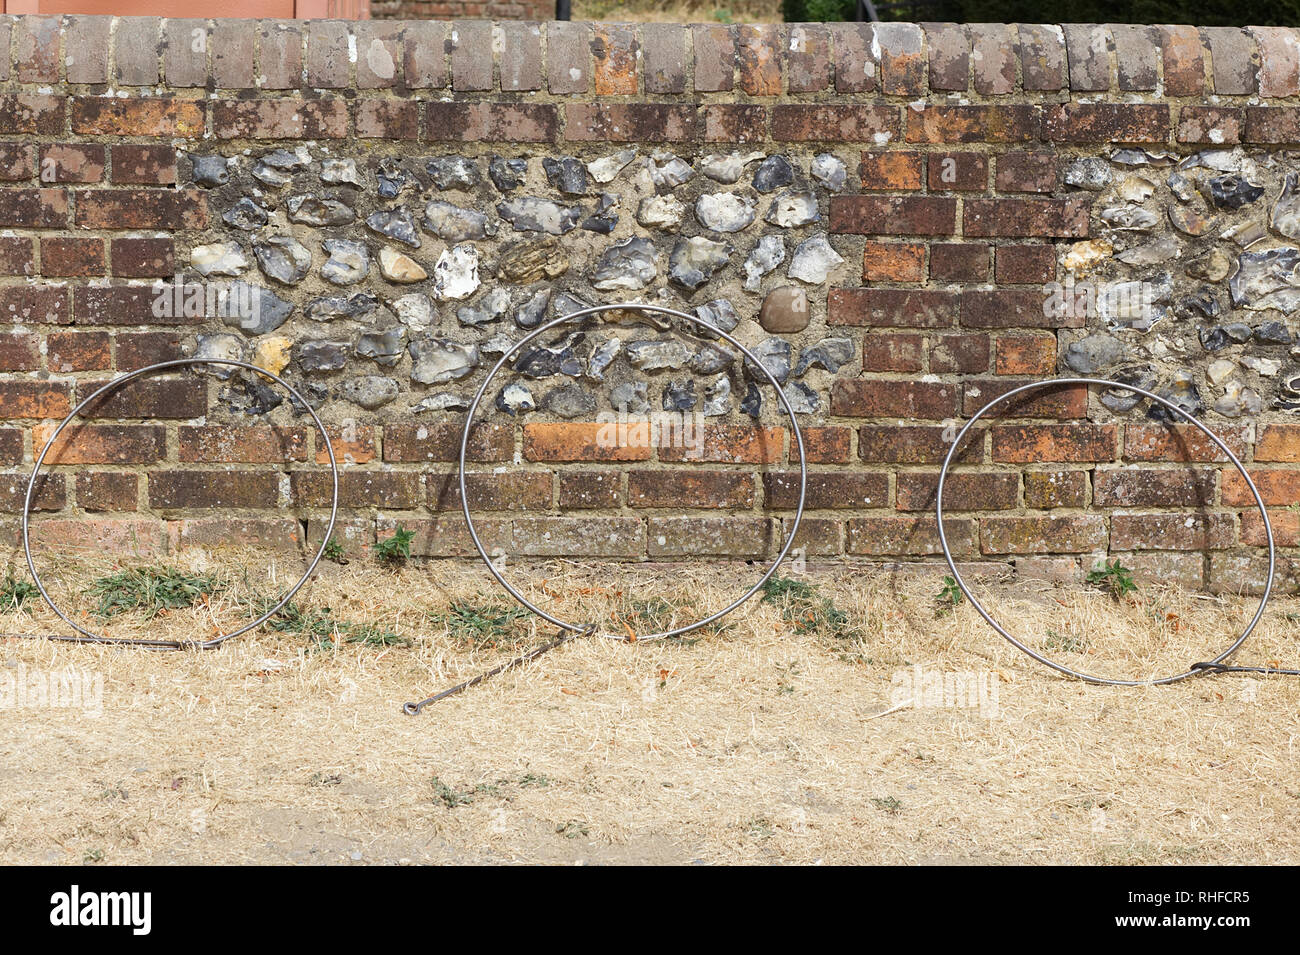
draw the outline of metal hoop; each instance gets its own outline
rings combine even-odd
[[[1198,419],[1169,400],[1136,386],[1102,379],[1078,378],[1042,379],[1021,386],[991,400],[972,417],[956,436],[946,456],[939,476],[936,504],[939,537],[943,553],[958,587],[985,621],[1014,646],[1039,662],[1067,675],[1092,683],[1121,686],[1140,686],[1169,684],[1212,671],[1203,664],[1176,675],[1150,680],[1124,680],[1093,676],[1054,662],[1018,640],[997,622],[972,593],[959,572],[946,537],[943,524],[943,493],[950,465],[964,438],[976,422],[995,406],[1024,392],[1050,386],[1077,385],[1117,388],[1139,394],[1184,418],[1209,438],[1230,460],[1244,479],[1256,501],[1268,539],[1268,575],[1263,594],[1253,618],[1232,644],[1208,663],[1217,665],[1229,657],[1242,645],[1261,619],[1272,591],[1275,562],[1275,546],[1270,522],[1262,496],[1244,466],[1223,440]]]
[[[23,547],[29,571],[44,600],[57,616],[76,631],[80,636],[52,635],[46,639],[68,642],[143,646],[164,649],[210,649],[259,626],[276,614],[306,583],[321,561],[335,525],[338,505],[338,469],[330,438],[317,414],[294,388],[274,373],[249,363],[232,359],[206,358],[184,358],[148,365],[117,377],[99,388],[73,408],[52,433],[35,461],[28,484],[22,516]],[[197,365],[220,365],[241,368],[268,378],[283,387],[311,416],[324,441],[331,469],[332,491],[330,518],[320,548],[297,583],[285,593],[277,604],[255,620],[235,630],[205,641],[171,641],[106,637],[84,628],[68,617],[50,596],[35,567],[29,539],[29,523],[35,488],[44,459],[61,433],[88,406],[101,396],[145,375],[168,369]]]
[[[807,471],[802,435],[792,408],[779,382],[757,357],[731,335],[695,316],[673,309],[652,304],[629,303],[596,306],[569,313],[540,326],[522,338],[502,356],[481,384],[466,413],[459,456],[459,482],[462,510],[474,546],[493,577],[521,605],[553,624],[569,631],[584,631],[590,626],[569,622],[552,615],[529,600],[505,579],[489,557],[473,523],[465,480],[467,448],[474,415],[493,379],[516,352],[551,329],[576,319],[611,311],[637,311],[680,318],[709,334],[721,338],[737,349],[762,372],[773,387],[789,419],[799,454],[800,486],[795,519],[783,548],[761,578],[740,597],[722,609],[692,624],[635,638],[637,642],[661,639],[680,635],[707,625],[730,613],[756,593],[777,570],[792,547],[804,511]],[[621,634],[598,633],[600,637],[626,642],[634,638]]]

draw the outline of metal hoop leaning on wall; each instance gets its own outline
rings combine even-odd
[[[1275,562],[1275,544],[1270,522],[1262,496],[1244,466],[1223,440],[1198,419],[1169,400],[1136,386],[1103,379],[1077,378],[1043,379],[1023,385],[993,399],[978,411],[958,433],[945,458],[939,477],[936,504],[939,537],[944,556],[959,588],[986,622],[1014,646],[1041,663],[1062,673],[1091,683],[1124,686],[1137,686],[1169,684],[1211,671],[1203,664],[1172,676],[1146,680],[1124,680],[1099,677],[1078,671],[1052,661],[1024,644],[1001,626],[975,597],[961,576],[954,559],[943,527],[943,494],[950,466],[968,431],[992,408],[1025,392],[1046,387],[1072,385],[1097,386],[1121,389],[1135,393],[1155,402],[1193,425],[1213,442],[1227,457],[1242,476],[1253,495],[1262,519],[1268,540],[1268,572],[1263,594],[1258,607],[1249,623],[1229,647],[1209,662],[1217,665],[1236,652],[1261,620],[1272,591]]]
[[[274,373],[249,363],[232,359],[204,358],[185,358],[148,365],[117,377],[99,388],[75,406],[52,433],[35,461],[28,484],[22,516],[23,547],[29,571],[41,595],[56,615],[81,636],[49,635],[47,639],[69,642],[126,645],[165,649],[212,649],[232,638],[257,628],[278,612],[306,583],[320,563],[334,528],[338,506],[338,469],[330,438],[317,414],[294,388]],[[330,517],[321,545],[302,576],[275,605],[255,620],[235,630],[204,641],[171,641],[106,637],[84,628],[69,618],[51,598],[35,567],[30,545],[29,524],[36,483],[46,456],[63,430],[89,406],[102,396],[140,377],[164,370],[199,365],[220,365],[241,368],[258,374],[283,387],[310,415],[322,439],[329,458],[332,482]]]
[[[784,545],[774,561],[758,581],[736,600],[722,609],[692,624],[635,638],[637,642],[661,639],[686,633],[720,619],[748,600],[774,574],[790,551],[802,518],[805,502],[807,471],[802,435],[792,408],[778,380],[747,348],[729,334],[695,316],[670,308],[650,304],[629,303],[596,306],[569,313],[540,326],[522,338],[502,356],[483,381],[466,412],[459,457],[459,487],[463,514],[474,546],[494,578],[516,601],[542,618],[568,631],[584,631],[590,627],[569,622],[550,614],[529,600],[504,578],[487,553],[475,527],[469,505],[465,478],[467,449],[474,416],[493,379],[519,350],[557,326],[582,318],[615,311],[636,311],[681,319],[708,334],[722,339],[734,347],[756,368],[760,370],[774,389],[790,422],[794,443],[799,452],[800,485],[795,517]],[[625,635],[600,632],[600,637],[626,642],[633,639]]]

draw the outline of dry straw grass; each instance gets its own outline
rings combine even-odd
[[[1220,676],[1169,687],[1130,689],[1090,686],[1058,677],[1007,646],[966,606],[939,613],[937,575],[829,565],[805,576],[843,615],[839,636],[802,626],[804,612],[754,600],[715,631],[680,641],[632,645],[585,638],[408,719],[399,705],[473,675],[551,634],[530,617],[507,621],[508,631],[485,640],[449,629],[449,608],[504,609],[505,599],[476,564],[440,561],[392,570],[361,561],[325,566],[299,598],[301,610],[408,639],[410,644],[348,643],[346,625],[326,649],[302,634],[260,630],[213,652],[156,652],[9,639],[0,644],[0,673],[49,673],[70,666],[103,676],[102,714],[34,705],[0,710],[0,862],[786,862],[1300,862],[1299,679]],[[1129,604],[1088,590],[987,582],[989,608],[1065,660],[1119,676],[1169,672],[1216,653],[1254,608],[1252,599],[1208,599],[1144,583]],[[719,606],[755,578],[745,565],[634,567],[557,562],[510,571],[559,613],[645,625]],[[248,618],[249,604],[302,572],[297,560],[195,552],[174,561],[183,570],[222,577],[226,588],[192,609],[115,618],[105,628],[114,635],[204,636]],[[926,673],[974,672],[996,681],[996,713],[967,706],[897,706],[914,666]],[[1240,655],[1243,661],[1300,664],[1295,638],[1296,600],[1278,599]],[[96,625],[91,598],[76,595],[111,564],[79,554],[48,570],[69,603]],[[0,615],[0,632],[57,630],[48,609],[31,603]]]

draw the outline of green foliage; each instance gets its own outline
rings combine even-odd
[[[1117,601],[1136,590],[1136,585],[1132,578],[1132,571],[1122,566],[1118,559],[1111,561],[1106,561],[1088,573],[1086,580],[1087,584],[1107,592]]]
[[[443,804],[447,809],[453,809],[461,805],[466,805],[474,802],[472,793],[456,791],[442,781],[437,776],[433,776],[431,782],[435,799]]]
[[[498,602],[478,604],[465,601],[456,601],[451,604],[446,612],[433,615],[434,622],[446,628],[450,636],[459,642],[473,645],[475,650],[517,643],[521,635],[514,633],[514,622],[529,615],[525,609]]]
[[[829,22],[853,20],[856,7],[856,0],[783,0],[782,8],[786,22]]]
[[[27,599],[36,597],[39,593],[38,588],[32,583],[26,580],[15,579],[12,575],[7,575],[0,587],[0,612],[19,609]]]
[[[937,604],[936,616],[942,616],[949,613],[964,600],[964,595],[953,576],[944,576],[943,585],[935,598]]]
[[[874,797],[870,800],[875,807],[880,810],[889,814],[894,815],[902,810],[903,804],[895,797],[891,795],[880,798]]]
[[[376,558],[386,563],[395,564],[401,564],[410,558],[411,544],[416,533],[399,526],[392,536],[376,544],[374,551]]]
[[[333,649],[337,642],[375,647],[400,646],[410,646],[411,640],[372,624],[336,620],[328,607],[320,611],[302,609],[293,602],[289,602],[265,625],[277,632],[294,633],[304,635],[314,639],[316,649],[327,650]],[[269,609],[263,600],[263,608]]]
[[[223,589],[221,582],[212,575],[190,574],[171,567],[145,567],[131,569],[95,579],[86,592],[90,595],[98,598],[97,614],[104,618],[129,611],[142,611],[147,618],[152,619],[169,610],[192,607],[197,601]]]
[[[833,601],[819,593],[816,586],[790,578],[772,577],[764,583],[762,602],[775,604],[779,607],[783,619],[792,625],[797,633],[811,633],[839,638],[849,638],[857,635],[856,629],[849,625],[848,615],[834,605]]]
[[[342,564],[347,562],[344,549],[341,543],[336,538],[332,537],[326,543],[322,551],[323,557],[336,563]]]

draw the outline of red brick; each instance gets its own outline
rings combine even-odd
[[[1027,508],[1045,509],[1062,508],[1082,508],[1087,504],[1088,479],[1087,472],[1055,470],[1051,471],[1030,471],[1023,474],[1024,494],[1024,503]]]
[[[1287,106],[1276,107],[1246,107],[1245,112],[1245,123],[1242,141],[1248,143],[1260,143],[1294,145],[1300,142],[1300,108]]]
[[[1100,507],[1186,507],[1212,505],[1216,489],[1216,472],[1209,469],[1162,469],[1125,467],[1121,469],[1098,469],[1093,476],[1094,504]]]
[[[1178,97],[1201,95],[1205,88],[1205,71],[1202,42],[1195,26],[1158,26],[1157,30],[1159,34],[1163,61],[1163,82],[1166,95]]]
[[[377,537],[381,540],[391,537],[397,527],[401,526],[416,533],[411,545],[411,554],[421,556],[448,557],[468,557],[477,555],[461,514],[449,513],[428,519],[392,518],[380,518],[376,521]],[[475,519],[475,526],[485,546],[492,552],[498,550],[502,553],[514,552],[510,521],[490,518]]]
[[[629,506],[639,508],[752,508],[757,497],[752,475],[733,471],[692,470],[684,471],[659,471],[633,470],[628,473],[627,501]]]
[[[1199,106],[1185,105],[1180,108],[1176,139],[1181,143],[1212,145],[1232,145],[1241,142],[1244,114],[1241,109],[1211,106]]]
[[[48,277],[85,277],[105,274],[104,243],[100,238],[49,237],[41,239],[41,273]]]
[[[850,105],[778,104],[772,107],[772,140],[780,142],[805,142],[812,141],[834,143],[876,142],[881,134],[896,140],[899,130],[898,108],[889,106]]]
[[[13,275],[30,276],[36,272],[34,239],[20,237],[0,237],[0,275]]]
[[[712,24],[693,24],[691,28],[695,62],[694,77],[695,90],[699,92],[713,92],[733,90],[735,69],[738,56],[736,31],[734,27]]]
[[[345,100],[337,97],[322,97],[318,99],[307,99],[300,97],[285,97],[277,99],[249,100],[217,100],[212,103],[214,133],[220,139],[327,139],[348,137],[348,112]]]
[[[122,472],[86,472],[77,475],[75,484],[77,506],[88,511],[132,512],[138,510],[138,474]]]
[[[958,410],[958,386],[951,383],[846,379],[839,379],[833,385],[831,395],[831,414],[860,417],[888,417],[934,419],[954,417]]]
[[[0,182],[17,182],[31,179],[35,174],[35,149],[32,144],[7,142],[0,144]]]
[[[910,333],[868,335],[864,337],[862,347],[863,362],[862,367],[864,372],[914,372],[922,370],[923,335]]]
[[[981,243],[955,243],[933,243],[930,248],[930,277],[933,281],[974,283],[987,281],[989,273],[989,246]]]
[[[356,137],[363,139],[414,140],[419,139],[419,104],[414,101],[367,98],[357,102],[355,117]]]
[[[43,473],[38,480],[33,498],[33,511],[56,511],[62,509],[66,500],[66,480],[64,474],[55,474]],[[0,511],[11,513],[22,513],[30,475],[23,473],[0,474]],[[49,529],[42,521],[33,531],[33,536]]]
[[[12,227],[42,229],[63,228],[68,222],[68,198],[65,190],[52,188],[37,189],[0,189],[0,227]]]
[[[550,94],[567,94],[584,93],[588,92],[591,69],[591,27],[590,23],[554,22],[546,25],[547,48],[548,86]],[[697,83],[702,76],[697,66]]]
[[[990,338],[987,334],[973,333],[957,333],[932,336],[930,340],[929,369],[932,373],[984,374],[988,372],[990,361]]]
[[[1043,119],[1043,135],[1048,141],[1074,143],[1092,142],[1147,143],[1162,143],[1168,139],[1170,124],[1169,106],[1164,104],[1117,104],[1111,103],[1091,104],[1069,103],[1046,107]]]
[[[848,463],[850,454],[851,429],[845,427],[823,426],[808,426],[801,429],[805,455],[809,463]],[[798,456],[793,439],[790,453],[792,462]]]
[[[930,192],[955,191],[985,191],[988,185],[988,158],[982,154],[968,152],[928,153],[928,184]]]
[[[663,446],[659,447],[659,460],[666,462],[725,463],[732,464],[761,464],[779,462],[783,458],[785,429],[777,427],[757,427],[746,425],[705,425],[697,447]]]
[[[1088,395],[1085,385],[1055,386],[1045,386],[1000,403],[995,409],[998,418],[1023,417],[1079,418],[1086,416]],[[964,407],[965,414],[973,414],[993,399],[1025,384],[1027,382],[1004,378],[969,379],[965,382]]]
[[[13,465],[22,464],[24,460],[24,430],[19,428],[0,428],[0,463]]]
[[[658,103],[570,103],[565,105],[565,139],[569,141],[650,142],[668,142],[689,141],[699,138],[698,114],[695,106]]]
[[[651,454],[648,429],[633,429],[628,435],[620,435],[616,425],[589,423],[536,423],[525,425],[523,431],[523,452],[525,459],[532,461],[625,461],[649,460]]]
[[[1013,509],[1018,506],[1019,486],[1019,475],[1015,473],[989,473],[951,472],[945,481],[944,496],[945,512],[997,510]],[[903,472],[898,474],[896,480],[896,506],[899,511],[932,511],[935,507],[938,483],[938,473]]]
[[[47,366],[52,373],[63,373],[85,371],[106,371],[112,367],[111,336],[105,332],[52,332],[47,337]]]
[[[73,96],[70,102],[70,121],[73,132],[85,135],[194,138],[202,136],[204,129],[204,105],[201,100],[174,98],[131,98],[100,96]]]
[[[970,83],[970,42],[967,25],[961,24],[927,22],[921,25],[926,36],[929,59],[929,78],[931,90],[936,91],[966,92]]]
[[[1115,514],[1111,520],[1111,547],[1117,550],[1202,550],[1231,548],[1234,543],[1234,524],[1232,516],[1227,514]]]
[[[74,306],[77,325],[102,325],[197,324],[206,320],[201,316],[181,316],[162,318],[155,316],[154,309],[157,294],[151,286],[79,286],[74,289]]]
[[[1134,422],[1125,426],[1124,459],[1131,461],[1157,461],[1183,463],[1198,462],[1227,462],[1227,458],[1208,437],[1193,426],[1182,424],[1141,424]],[[1249,443],[1250,425],[1229,428],[1220,428],[1215,431],[1238,457],[1244,456]],[[1260,459],[1258,447],[1255,458]]]
[[[839,557],[844,553],[842,526],[840,521],[829,518],[805,517],[800,522],[792,547],[803,551],[806,556],[830,556]],[[785,540],[789,536],[792,520],[787,518],[782,521],[781,539]]]
[[[379,20],[358,20],[353,23],[357,53],[356,61],[357,85],[358,89],[379,89],[403,85],[404,36],[401,22],[386,22]],[[291,87],[299,84],[292,82]]]
[[[835,472],[811,471],[808,475],[804,506],[811,510],[883,508],[889,505],[889,476],[883,472],[845,471]],[[763,475],[765,504],[770,508],[793,509],[797,505],[800,480],[799,472],[770,472]]]
[[[187,419],[203,416],[207,410],[205,380],[191,378],[185,379],[141,378],[123,385],[104,395],[84,412],[87,417],[110,418],[166,418]],[[79,402],[108,382],[83,380],[77,383],[77,395]]]
[[[1275,547],[1291,547],[1300,546],[1300,513],[1287,510],[1269,510],[1269,524],[1273,535]],[[1257,509],[1241,512],[1240,542],[1246,546],[1266,547],[1268,542],[1262,519]]]
[[[1054,335],[1001,335],[997,339],[995,365],[995,373],[1001,375],[1033,375],[1048,376],[1056,369],[1057,343]]]
[[[941,553],[937,522],[933,517],[901,516],[855,518],[846,523],[846,551],[851,554],[878,556],[927,556]],[[945,519],[944,529],[951,549],[955,555],[968,556],[976,552],[976,521],[967,518]]]
[[[503,473],[467,473],[465,477],[469,503],[474,511],[504,511],[549,509],[552,501],[552,474],[547,471],[518,471]],[[435,510],[460,510],[461,504],[458,473],[428,473],[425,478],[429,506]]]
[[[786,56],[788,71],[787,85],[789,92],[820,92],[828,89],[831,81],[832,63],[830,53],[830,30],[825,24],[791,24],[790,29],[790,48]]]
[[[158,185],[174,185],[177,181],[177,167],[176,150],[171,146],[157,145],[120,144],[112,146],[112,181],[119,184]]]
[[[205,425],[201,426],[181,426],[178,431],[178,452],[180,461],[186,463],[277,463],[288,460],[303,461],[307,456],[307,432],[305,428],[288,428],[276,426],[262,426]]]
[[[832,326],[900,327],[923,328],[951,327],[957,318],[959,297],[955,293],[939,290],[871,288],[832,288],[828,295],[828,324]]]
[[[648,528],[648,553],[650,557],[685,556],[719,556],[757,558],[768,555],[776,546],[777,528],[771,519],[755,517],[651,517]]]
[[[154,332],[117,332],[116,337],[116,364],[119,372],[134,370],[141,367],[183,357],[182,341],[180,333],[173,331],[156,331]]]
[[[0,286],[0,319],[15,323],[44,323],[61,325],[71,322],[67,302],[67,289],[56,286]]]
[[[112,275],[125,278],[147,278],[172,276],[175,272],[174,246],[172,238],[127,238],[113,237],[110,242]]]
[[[40,344],[38,336],[27,332],[0,332],[0,371],[8,372],[37,370],[41,367]]]
[[[112,230],[147,229],[171,231],[197,230],[205,228],[208,222],[207,198],[198,190],[101,189],[92,191],[79,191],[76,195],[76,222],[80,228]]]
[[[1088,236],[1089,220],[1089,207],[1086,200],[1078,199],[968,199],[965,203],[963,215],[963,231],[969,237],[1049,237],[1082,238]]]
[[[918,243],[908,243],[867,241],[864,246],[863,265],[863,280],[868,281],[879,281],[913,283],[923,281],[925,270],[925,245]]]
[[[1249,32],[1254,36],[1259,49],[1260,63],[1258,86],[1260,96],[1266,98],[1283,98],[1297,95],[1300,91],[1300,57],[1297,53],[1295,29],[1280,27],[1251,27]]]
[[[386,424],[383,433],[383,459],[387,462],[448,462],[458,460],[463,424],[462,418],[419,425]],[[467,460],[480,461],[501,461],[509,459],[513,452],[513,428],[506,426],[477,422],[472,429],[467,450]]]
[[[387,510],[410,510],[420,506],[424,498],[422,476],[416,472],[366,471],[358,469],[344,469],[340,475],[338,504],[341,509],[365,508],[372,507]],[[329,507],[331,489],[328,470],[323,469],[312,471],[295,471],[290,474],[290,496],[299,506]]]
[[[15,419],[62,418],[71,410],[67,383],[21,379],[12,379],[0,382],[0,418]]]
[[[1055,191],[1058,183],[1057,168],[1058,155],[1052,152],[1026,152],[1016,151],[999,155],[996,161],[995,186],[998,192],[1019,192],[1050,193]]]
[[[1041,120],[1039,107],[1030,105],[960,105],[950,106],[926,105],[922,107],[909,106],[905,112],[906,126],[906,141],[910,143],[1010,143],[1031,141],[1039,138]]]
[[[948,197],[914,196],[837,196],[830,199],[830,229],[831,233],[877,235],[949,235],[956,230],[956,199]],[[1086,230],[1086,210],[1084,221]]]
[[[990,430],[992,434],[992,459],[997,462],[1034,463],[1050,461],[1073,462],[1106,462],[1116,460],[1117,433],[1115,425],[1071,425],[1035,425],[993,426]]]
[[[750,96],[779,96],[782,91],[782,62],[785,54],[782,48],[781,28],[775,24],[743,25],[737,27],[739,78],[738,85],[741,91]],[[635,72],[635,62],[629,65],[629,72]],[[630,92],[636,92],[634,79]],[[597,93],[601,92],[597,83]]]
[[[352,465],[365,463],[375,460],[378,455],[376,439],[376,430],[373,426],[356,424],[355,420],[346,419],[343,425],[326,425],[326,432],[337,463],[341,465]],[[316,444],[315,459],[317,464],[328,464],[329,457],[324,441],[314,435]]]
[[[1300,462],[1300,425],[1284,424],[1260,424],[1258,428],[1258,435],[1255,448],[1254,460],[1258,462],[1280,462],[1293,463]]]
[[[913,96],[928,94],[928,76],[927,63],[923,48],[922,32],[918,24],[887,21],[873,23],[877,45],[881,52],[881,90],[888,95]]]
[[[168,470],[150,473],[148,483],[148,497],[150,506],[157,509],[222,508],[272,508],[277,506],[279,494],[279,477],[276,473],[251,471],[214,471]]]
[[[646,554],[646,529],[638,518],[624,517],[530,517],[516,519],[513,523],[514,552],[529,556],[582,555],[586,556],[636,558]],[[699,519],[700,525],[707,522],[703,519]]]
[[[1107,531],[1105,519],[1095,515],[1062,517],[990,517],[980,520],[980,539],[981,551],[986,554],[1084,553],[1106,547]]]
[[[486,91],[493,89],[493,57],[491,53],[494,43],[493,24],[484,20],[456,19],[447,45],[451,56],[451,74],[452,88],[456,91]],[[483,12],[467,8],[464,13],[471,16]]]
[[[63,134],[65,96],[52,94],[19,92],[0,96],[0,134],[26,134],[48,136],[57,136]]]
[[[947,454],[957,430],[945,427],[904,425],[864,425],[859,430],[859,455],[863,461],[875,463],[910,464],[941,464]],[[955,459],[963,463],[980,462],[983,457],[983,431],[977,431],[968,437]]]
[[[869,151],[861,153],[860,173],[861,189],[866,190],[898,191],[903,190],[921,190],[923,183],[923,157],[921,153],[909,150],[892,150],[888,151]]]
[[[872,92],[877,88],[878,64],[872,49],[874,45],[874,34],[872,25],[867,23],[831,23],[835,60],[835,89],[839,93]]]
[[[685,42],[687,28],[684,24],[664,23],[647,23],[642,26],[645,93],[680,94],[686,92],[686,65]]]
[[[1045,244],[1014,244],[997,246],[995,252],[995,281],[999,284],[1044,284],[1054,280],[1056,271],[1056,258],[1054,246]]]
[[[53,144],[42,146],[40,153],[40,178],[43,183],[94,183],[103,180],[105,165],[105,146],[98,144]]]
[[[1272,469],[1251,468],[1251,476],[1266,506],[1290,506],[1300,502],[1300,471]],[[1223,468],[1222,485],[1222,501],[1226,506],[1242,507],[1255,505],[1255,498],[1244,481],[1234,467]]]
[[[1073,314],[1073,310],[1060,310],[1067,314],[1056,315],[1054,309],[1047,309],[1048,295],[1039,289],[966,289],[960,293],[961,325],[971,328],[1039,328],[1076,327],[1082,324],[1083,314]]]
[[[765,107],[741,104],[710,104],[703,107],[704,123],[704,141],[709,142],[748,143],[761,143],[767,139],[767,111]]]
[[[74,422],[65,429],[47,455],[46,462],[51,465],[102,464],[142,464],[160,461],[166,456],[166,433],[162,427],[143,425],[103,425],[79,424]],[[37,452],[45,446],[55,426],[52,422],[33,427],[33,447]]]
[[[558,504],[561,509],[609,509],[619,507],[623,499],[620,475],[611,471],[566,471],[559,474]]]
[[[506,91],[533,91],[542,89],[544,84],[541,29],[538,24],[525,22],[501,22],[497,24],[501,40],[499,69],[501,90]],[[635,88],[635,72],[632,80]],[[652,84],[648,91],[654,92]]]

